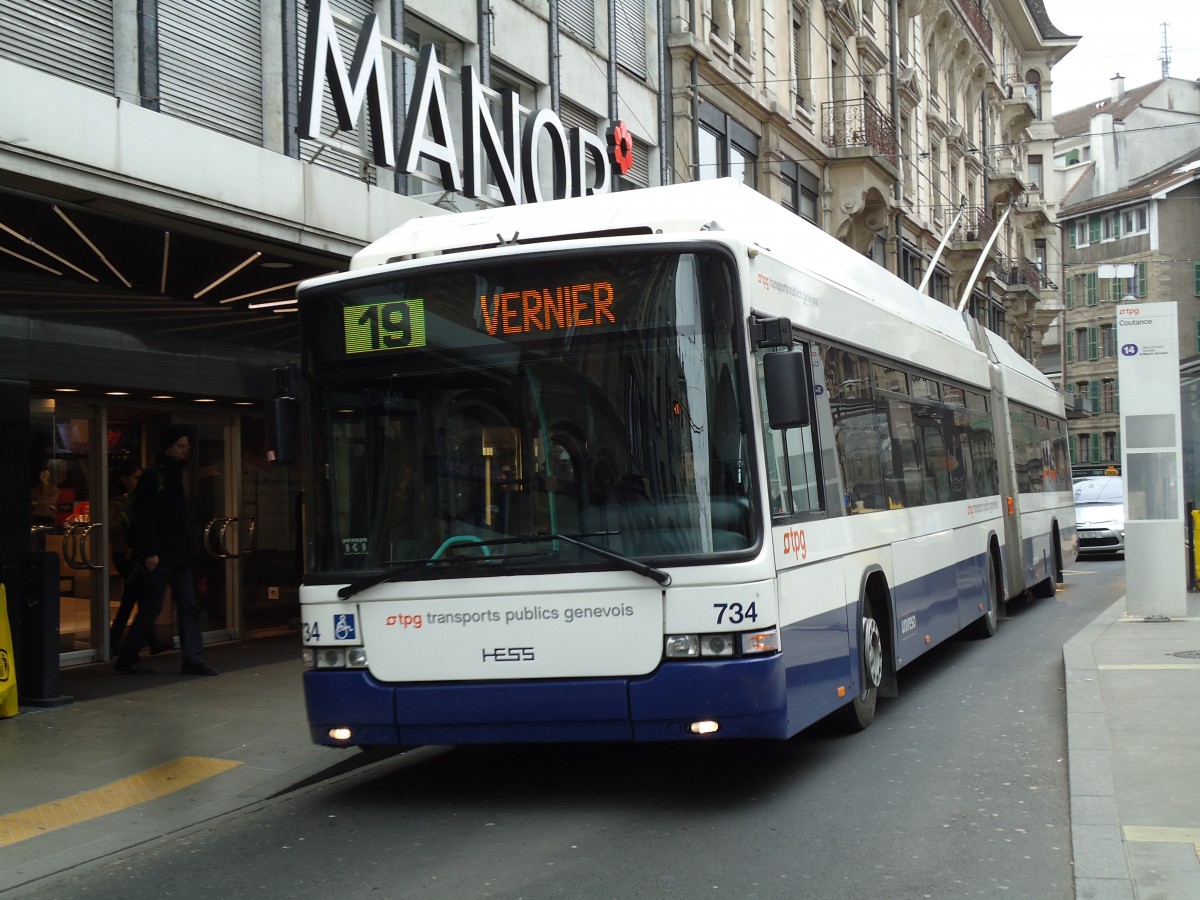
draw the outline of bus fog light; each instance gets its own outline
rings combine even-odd
[[[700,642],[701,646],[701,655],[707,657],[715,657],[733,656],[735,648],[733,634],[710,634],[701,636]]]
[[[352,732],[350,728],[346,727],[335,727],[328,730],[328,735],[331,740],[338,741],[348,741],[352,736]]]
[[[312,668],[316,666],[315,652],[312,648],[306,647],[302,649],[302,663],[307,668]]]
[[[346,666],[352,668],[365,668],[367,665],[367,655],[364,647],[353,647],[346,650]]]
[[[694,634],[684,634],[680,635],[667,635],[665,646],[665,657],[670,658],[694,658],[700,656],[700,649],[699,636]]]
[[[780,635],[777,628],[766,632],[759,632],[747,633],[740,635],[741,645],[741,651],[744,655],[749,654],[757,654],[778,652],[780,648]]]
[[[317,668],[344,668],[346,664],[345,650],[341,648],[331,647],[320,648],[317,654]]]
[[[719,729],[719,723],[711,720],[692,722],[689,726],[689,731],[694,734],[711,734],[716,733]]]

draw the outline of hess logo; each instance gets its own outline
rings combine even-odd
[[[794,555],[801,559],[805,559],[807,555],[806,538],[804,530],[792,529],[784,533],[783,548],[784,555]]]

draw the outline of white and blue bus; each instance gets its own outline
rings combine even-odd
[[[1062,399],[1043,376],[995,337],[747,187],[721,180],[415,220],[356,254],[350,272],[311,280],[300,287],[307,569],[301,592],[307,712],[314,742],[336,746],[785,738],[832,713],[853,731],[872,722],[877,696],[893,694],[901,668],[960,631],[990,637],[1006,600],[1031,590],[1050,593],[1076,551]]]

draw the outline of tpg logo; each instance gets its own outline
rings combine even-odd
[[[805,530],[792,529],[784,533],[783,548],[783,552],[785,556],[790,555],[798,555],[800,559],[806,559],[807,553]]]

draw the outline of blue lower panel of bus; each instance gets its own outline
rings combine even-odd
[[[665,741],[698,738],[688,729],[692,722],[709,719],[719,723],[718,738],[787,738],[787,706],[781,657],[720,661],[691,661],[667,664],[645,679],[600,679],[480,684],[476,683],[391,686],[377,681],[364,671],[310,670],[304,674],[305,696],[311,735],[315,743],[334,746],[606,741]],[[349,728],[351,735],[346,741],[330,737],[330,728]]]

